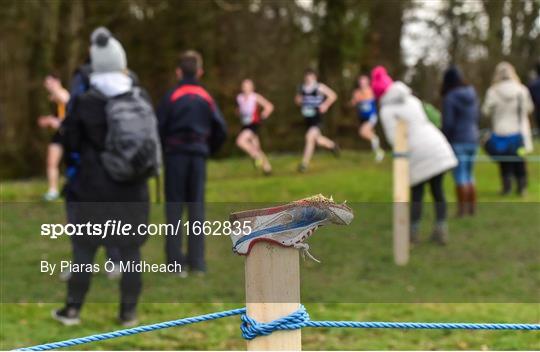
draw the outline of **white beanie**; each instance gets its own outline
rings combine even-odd
[[[90,56],[92,69],[93,73],[99,73],[123,71],[127,68],[127,63],[126,54],[120,42],[114,38],[108,29],[104,27],[99,27],[92,32],[91,37]]]

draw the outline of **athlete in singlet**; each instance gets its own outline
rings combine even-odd
[[[271,165],[267,157],[261,147],[258,130],[263,119],[267,119],[273,111],[274,107],[266,98],[255,92],[254,82],[250,79],[244,79],[241,84],[241,92],[237,97],[238,110],[242,126],[241,130],[236,140],[237,146],[248,154],[254,161],[256,167],[261,169],[267,175],[271,174],[272,169]]]
[[[65,107],[70,98],[70,94],[62,85],[59,79],[49,74],[44,81],[44,86],[49,94],[49,99],[56,104],[56,115],[41,116],[38,120],[38,125],[42,128],[56,130],[48,146],[47,153],[47,166],[46,170],[48,183],[48,191],[43,195],[44,200],[49,201],[56,200],[59,196],[59,167],[63,154],[63,149],[58,129],[65,116]]]
[[[317,75],[315,71],[311,69],[307,69],[304,74],[304,81],[299,89],[295,99],[296,104],[301,107],[301,112],[306,124],[307,130],[305,136],[305,144],[303,158],[298,168],[299,172],[305,172],[313,155],[316,145],[333,151],[336,156],[340,155],[337,143],[322,135],[320,127],[323,115],[337,99],[336,93],[326,85],[317,81]]]
[[[360,75],[357,80],[357,87],[354,91],[351,99],[351,103],[356,109],[360,125],[358,130],[359,136],[370,142],[372,149],[375,154],[375,160],[378,162],[382,161],[384,157],[384,152],[380,145],[379,139],[374,130],[377,122],[377,107],[375,98],[372,90],[370,86],[370,82],[368,76],[364,75]]]

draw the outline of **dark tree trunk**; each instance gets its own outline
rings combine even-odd
[[[344,0],[332,0],[324,2],[326,12],[321,21],[319,32],[319,66],[320,80],[336,91],[343,100],[344,90],[342,73],[343,71],[343,44],[345,32],[343,21],[347,8]],[[336,106],[328,113],[327,126],[334,132],[337,124],[336,117],[343,115],[339,108],[339,100]]]
[[[489,26],[488,24],[487,45],[488,55],[491,60],[496,61],[501,60],[503,56],[502,44],[504,33],[503,25],[504,9],[506,0],[484,0],[483,5],[488,18]]]
[[[36,123],[38,116],[51,113],[51,105],[48,101],[48,97],[43,86],[43,78],[54,70],[54,56],[58,30],[60,1],[44,1],[46,2],[27,3],[29,7],[29,17],[33,20],[35,31],[30,39],[30,55],[28,59],[28,80],[29,88],[28,92],[29,114],[24,120],[20,137],[26,141],[24,150],[26,152],[24,156],[29,167],[34,166],[43,162],[44,148],[44,142],[48,137],[43,134],[39,129]]]
[[[375,1],[371,2],[371,7],[369,11],[369,27],[366,39],[367,45],[365,53],[365,61],[368,66],[372,67],[378,65],[382,65],[388,68],[389,72],[399,79],[404,71],[404,65],[402,60],[401,45],[401,39],[403,24],[403,17],[404,11],[410,2],[406,0],[389,0],[387,1]]]

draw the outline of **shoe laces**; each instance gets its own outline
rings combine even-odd
[[[306,257],[318,263],[322,263],[312,255],[309,251],[310,246],[306,243],[296,243],[292,246],[295,248],[299,250],[301,254],[303,259],[306,260]]]

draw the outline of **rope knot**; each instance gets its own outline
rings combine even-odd
[[[243,338],[247,340],[251,340],[259,336],[266,336],[277,330],[294,330],[304,328],[311,318],[302,304],[298,310],[286,316],[267,323],[261,323],[248,316],[247,313],[241,315],[241,321],[242,319],[241,329]]]

